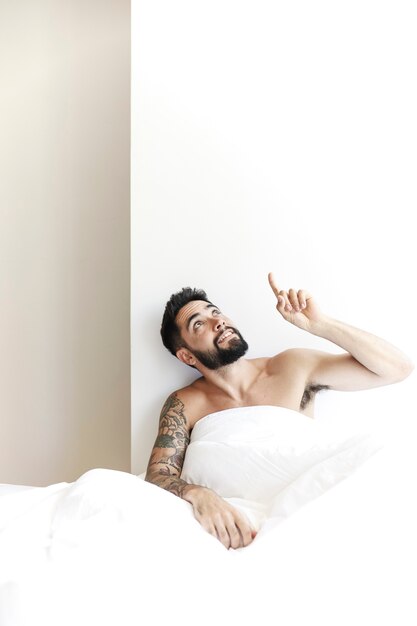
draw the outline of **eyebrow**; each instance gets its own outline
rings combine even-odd
[[[199,313],[195,313],[189,317],[187,321],[187,330],[189,331],[192,320],[199,316],[201,314]],[[205,309],[214,308],[218,309],[219,308],[215,305],[210,303],[205,307]]]

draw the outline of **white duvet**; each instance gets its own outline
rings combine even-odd
[[[417,615],[414,602],[416,550],[415,476],[411,475],[406,441],[384,446],[367,432],[342,437],[332,436],[317,422],[295,412],[275,407],[255,407],[218,412],[204,418],[194,427],[183,470],[183,478],[212,487],[248,515],[253,525],[261,530],[248,548],[227,551],[219,541],[204,531],[193,515],[190,505],[175,496],[128,473],[102,469],[90,470],[73,483],[63,483],[0,496],[0,626],[148,624],[167,620],[172,624],[234,624],[273,623],[297,626],[305,622],[319,626],[388,623],[415,626]]]
[[[383,443],[371,433],[361,433],[348,437],[333,436],[316,421],[293,410],[274,406],[253,406],[225,410],[211,414],[198,421],[192,432],[181,477],[188,482],[210,487],[231,503],[246,513],[257,530],[268,520],[268,528],[289,516],[304,504],[317,497],[351,473],[372,455],[383,447]]]

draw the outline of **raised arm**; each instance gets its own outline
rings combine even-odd
[[[408,357],[396,347],[383,339],[370,333],[324,315],[320,310],[311,295],[303,290],[280,290],[270,273],[269,282],[277,298],[276,308],[285,320],[306,331],[326,339],[341,347],[347,353],[339,355],[332,355],[317,351],[294,350],[294,354],[299,353],[310,363],[309,383],[328,386],[334,389],[348,391],[365,389],[395,383],[405,379],[413,371],[413,365]]]
[[[237,548],[247,546],[253,539],[255,534],[244,516],[212,490],[201,486],[188,483],[180,478],[186,452],[190,439],[191,428],[189,419],[187,419],[184,401],[177,392],[169,396],[161,411],[158,434],[149,461],[145,480],[161,487],[189,502],[192,506],[195,517],[208,532],[218,538],[226,548]]]

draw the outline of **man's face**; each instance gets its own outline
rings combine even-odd
[[[176,322],[188,350],[201,364],[210,369],[215,370],[235,362],[247,352],[248,345],[238,330],[234,327],[233,322],[221,313],[218,307],[204,301],[192,301],[181,308],[176,317]]]

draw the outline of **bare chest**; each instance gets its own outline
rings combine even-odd
[[[237,400],[231,398],[221,391],[210,389],[203,396],[203,401],[200,401],[198,407],[193,416],[193,425],[200,419],[209,414],[232,408],[248,406],[258,406],[263,405],[278,406],[291,409],[313,417],[312,413],[313,407],[309,406],[305,410],[301,410],[300,405],[305,389],[305,382],[301,377],[285,375],[264,375],[259,378],[242,397]]]

